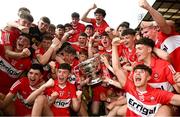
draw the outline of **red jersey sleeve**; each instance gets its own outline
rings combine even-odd
[[[11,32],[5,31],[2,30],[1,35],[2,44],[3,44],[7,46],[10,46],[8,45],[13,46],[12,41],[12,37],[10,33]]]
[[[72,46],[78,53],[80,50],[80,46],[76,44],[72,44]]]
[[[53,87],[49,87],[45,89],[44,94],[50,96],[51,96],[52,93],[56,91],[55,89],[54,91],[55,87],[59,86],[58,85],[58,80],[54,80],[54,86]]]
[[[164,75],[168,78],[166,79],[171,83],[169,84],[173,84],[171,85],[175,84],[175,82],[173,78],[173,73],[174,75],[175,71],[172,65],[170,64],[169,63],[167,68],[166,68],[164,73],[166,73],[166,75]]]
[[[50,96],[52,92],[52,88],[50,87],[48,88],[46,88],[44,92],[44,94]]]
[[[76,93],[76,88],[74,84],[71,84],[68,82],[69,86],[70,85],[71,97],[73,98],[77,98]]]
[[[10,91],[11,93],[16,94],[21,87],[21,84],[26,83],[24,81],[29,79],[23,78],[22,78],[18,80],[11,86]]]
[[[90,18],[90,23],[92,23],[93,27],[96,23],[96,20],[94,18]]]
[[[126,85],[122,88],[127,92],[128,92],[132,89],[136,89],[134,87],[136,86],[134,84],[128,77],[125,84]]]
[[[171,92],[170,92],[158,89],[154,89],[157,90],[153,93],[156,93],[157,97],[157,101],[162,104],[169,104],[171,100],[171,98],[175,95]]]
[[[16,41],[20,34],[19,30],[15,28],[13,28],[6,30],[2,31],[2,38],[1,36],[2,41],[5,46],[14,46],[16,42]]]
[[[43,55],[44,53],[44,49],[42,48],[38,48],[35,52],[35,56],[37,56],[39,54]]]

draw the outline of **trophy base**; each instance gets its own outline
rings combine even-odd
[[[101,78],[98,78],[91,80],[90,84],[89,82],[88,85],[93,85],[101,82],[102,81]]]

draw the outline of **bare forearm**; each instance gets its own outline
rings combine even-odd
[[[67,41],[70,34],[65,33],[62,38],[61,41],[62,44]]]
[[[87,17],[89,13],[91,10],[92,9],[88,9],[83,15],[81,19],[83,21],[89,23],[88,19],[87,21],[88,18]]]
[[[5,53],[9,58],[18,59],[23,58],[23,57],[21,52],[15,52],[10,50],[6,50]]]
[[[88,81],[86,80],[84,80],[80,82],[80,86],[84,86],[87,85]]]
[[[32,104],[38,95],[42,94],[42,93],[45,89],[45,87],[40,87],[40,88],[31,93],[27,98],[26,101],[28,104]]]
[[[123,87],[124,86],[126,81],[126,77],[127,77],[123,70],[120,66],[119,59],[118,60],[118,55],[117,46],[113,45],[112,48],[112,64],[113,68],[118,80],[122,86]]]
[[[118,53],[117,50],[117,46],[113,45],[112,48],[113,52],[112,50],[112,65],[115,72],[119,69],[120,65],[119,67]]]
[[[105,66],[114,74],[115,74],[113,69],[110,65],[109,63],[105,63]]]
[[[170,104],[178,106],[180,106],[180,95],[176,94],[174,94],[174,95],[171,99]]]
[[[7,26],[12,27],[18,28],[20,25],[18,23],[14,22],[9,22],[8,21]]]
[[[45,54],[41,56],[41,54],[38,58],[38,61],[42,64],[44,65],[47,64],[50,59],[52,54],[54,50],[51,46],[45,53]]]
[[[93,56],[92,47],[93,49],[92,44],[89,44],[88,47],[88,58],[92,58]]]
[[[13,100],[14,96],[14,94],[10,93],[8,93],[3,101],[3,103],[1,107],[2,107],[2,109],[6,108]]]
[[[75,99],[72,106],[74,111],[77,111],[75,112],[79,111],[81,103],[81,99],[80,98],[76,98],[78,99]]]
[[[154,48],[153,51],[158,57],[165,60],[170,61],[170,58],[168,53],[160,49],[156,48]]]
[[[167,34],[169,34],[171,32],[171,28],[170,27],[166,22],[165,18],[156,10],[152,7],[148,7],[148,10],[154,20],[155,22],[156,20],[157,25],[160,27],[161,31]]]
[[[114,80],[110,79],[109,80],[108,84],[109,82],[109,84],[114,86],[118,88],[122,88],[121,84],[118,82]]]

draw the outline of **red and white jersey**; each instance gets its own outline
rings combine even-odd
[[[157,35],[158,35],[157,38],[156,42],[155,43],[155,47],[160,48],[162,43],[167,39],[165,38],[171,37],[169,36],[179,35],[176,31],[172,29],[173,30],[169,33],[171,34],[166,34],[160,31],[159,31]]]
[[[145,116],[143,117],[151,116],[155,116],[156,113],[158,109],[161,105],[162,104],[169,104],[171,99],[174,94],[170,92],[165,91],[153,88],[151,86],[147,85],[146,91],[143,92],[137,91],[135,86],[131,80],[127,79],[126,83],[123,89],[126,91],[127,105],[128,109],[127,110],[126,116]]]
[[[36,64],[37,60],[37,55],[40,55],[38,54],[43,55],[45,53],[45,49],[41,47],[42,48],[38,48],[35,52],[33,56],[33,57],[34,60],[33,60]]]
[[[151,78],[148,82],[148,84],[155,88],[156,88],[168,91],[173,91],[173,86],[171,86],[175,84],[174,78],[173,80],[173,75],[175,72],[175,71],[172,65],[168,62],[164,60],[154,57],[153,56],[151,60],[151,64],[150,66],[152,70],[152,73]]]
[[[166,40],[162,43],[160,48],[163,50],[164,50],[169,53],[171,61],[172,61],[172,64],[176,71],[179,72],[180,72],[180,67],[179,63],[180,57],[180,35],[174,35],[176,36],[171,36],[165,39]]]
[[[55,85],[53,87],[49,88],[44,92],[49,96],[54,92],[57,92],[59,94],[53,105],[51,107],[52,113],[53,111],[54,116],[70,116],[70,114],[69,110],[71,102],[73,98],[77,98],[76,95],[76,89],[74,85],[69,83],[70,82],[66,82],[66,86],[63,88],[59,87],[58,82],[58,80],[53,81],[55,82]]]
[[[72,61],[71,65],[70,63],[71,69],[73,69],[79,64],[79,60],[76,58],[75,57]]]
[[[168,62],[164,60],[153,57],[151,61],[151,65],[152,71],[151,79],[148,82],[151,86],[155,88],[159,88],[167,91],[173,91],[173,86],[171,86],[175,84],[174,78],[173,80],[173,75],[175,72],[175,71],[172,65]]]
[[[29,69],[31,65],[31,61],[30,58],[16,59],[11,59],[7,60],[5,57],[4,53],[4,49],[2,45],[0,45],[1,50],[0,57],[0,77],[1,75],[0,79],[1,83],[0,81],[0,92],[4,93],[4,94],[8,93],[9,89],[12,85],[13,83],[19,79],[19,77],[24,71]]]
[[[76,26],[72,25],[74,30],[76,31],[76,33],[80,34],[80,33],[85,31],[85,25],[81,23],[78,23]]]
[[[78,80],[76,75],[74,73],[75,68],[77,71],[77,66],[79,63],[80,62],[75,60],[75,63],[71,70],[71,74],[69,76],[67,80],[68,82],[74,85],[77,83],[77,79]],[[56,62],[56,68],[59,68],[60,64],[61,63]],[[78,70],[79,72],[79,69]]]
[[[81,33],[85,31],[85,25],[81,23],[79,23],[75,26],[71,25],[73,26],[73,31],[74,29],[75,33],[71,35],[67,41],[71,44],[73,44],[73,43],[78,41],[79,35]]]
[[[30,86],[29,81],[27,77],[24,77],[20,79],[15,82],[10,89],[10,92],[18,97],[16,98],[15,102],[15,105],[17,109],[16,110],[16,116],[21,116],[30,115],[32,110],[32,106],[28,105],[26,101],[26,99],[33,91],[31,87]]]
[[[75,34],[71,34],[67,41],[68,42],[71,44],[72,44],[78,41],[79,35],[78,33],[73,33]]]
[[[107,54],[111,55],[112,53],[112,49],[108,50],[104,49],[103,50],[99,50],[99,52],[97,52],[101,55],[103,54]]]
[[[9,29],[5,30],[7,29],[1,30],[0,31],[1,35],[0,33],[1,36],[0,39],[1,37],[0,41],[1,39],[0,44],[7,46],[13,46],[11,47],[15,46],[16,41],[20,34],[20,31],[16,28],[11,28]]]
[[[77,54],[79,55],[79,53],[81,50],[85,50],[88,51],[88,47],[87,46],[83,47],[79,46],[81,45],[75,44],[71,44],[74,49],[75,49]]]
[[[118,51],[120,55],[118,55],[126,59],[127,60],[129,61],[127,62],[134,63],[136,60],[137,62],[136,50],[134,47],[131,51],[127,48],[123,46],[119,46]]]
[[[109,27],[109,26],[105,20],[103,20],[101,25],[98,26],[95,19],[91,18],[91,21],[90,21],[92,24],[94,28],[95,33],[96,32],[99,32],[101,34],[104,32],[107,27]]]

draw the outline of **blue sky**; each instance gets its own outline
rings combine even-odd
[[[139,7],[138,4],[138,0],[3,0],[0,5],[0,10],[1,18],[0,27],[6,26],[6,22],[11,21],[17,20],[17,12],[19,7],[26,7],[30,9],[33,16],[35,20],[34,23],[36,24],[40,17],[42,16],[46,16],[50,18],[52,23],[56,25],[59,24],[63,24],[67,23],[71,21],[71,13],[74,12],[78,12],[82,17],[82,15],[89,7],[93,5],[93,3],[96,3],[98,8],[99,7],[105,9],[107,14],[105,19],[112,28],[116,28],[122,21],[126,21],[130,22],[130,26],[131,28],[135,28],[138,24],[139,20],[139,14],[145,13],[146,11]],[[94,17],[93,12],[95,11],[91,11],[88,17]],[[146,0],[151,4],[156,0]]]

